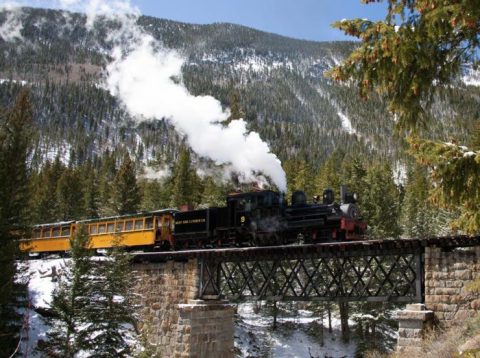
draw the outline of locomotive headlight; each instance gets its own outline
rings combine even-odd
[[[356,203],[358,200],[358,195],[355,191],[352,195],[353,198]]]

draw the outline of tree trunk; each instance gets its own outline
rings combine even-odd
[[[328,313],[328,327],[329,333],[332,333],[332,327],[331,310],[331,303],[328,303],[327,307]]]
[[[341,324],[342,337],[345,342],[348,342],[350,334],[349,329],[348,321],[349,315],[348,308],[348,302],[340,302],[339,305],[340,314]]]
[[[276,330],[277,326],[277,301],[274,301],[273,304],[273,325],[272,329],[275,330]]]

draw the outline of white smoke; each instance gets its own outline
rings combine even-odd
[[[108,75],[107,86],[114,95],[122,99],[129,111],[138,118],[168,118],[178,131],[186,136],[191,147],[198,155],[212,159],[218,165],[228,164],[241,175],[241,179],[246,182],[256,181],[260,171],[269,176],[281,191],[286,189],[286,179],[280,162],[275,155],[271,153],[267,144],[262,141],[258,133],[248,131],[244,119],[231,121],[226,127],[218,124],[228,118],[229,113],[224,111],[219,101],[210,96],[192,96],[186,88],[172,80],[181,76],[181,68],[184,61],[173,51],[155,50],[153,40],[145,36],[135,49],[123,57],[120,48],[115,51],[115,59],[107,68]]]
[[[96,20],[102,18],[113,20],[120,25],[108,38],[114,46],[110,55],[113,60],[107,67],[105,85],[111,93],[122,101],[130,113],[140,120],[167,118],[179,132],[185,135],[190,146],[198,155],[209,158],[219,165],[238,174],[241,181],[262,183],[265,179],[263,175],[270,177],[274,184],[282,191],[286,191],[286,176],[281,166],[280,160],[270,151],[268,144],[261,139],[258,133],[249,131],[246,123],[243,119],[231,121],[228,125],[221,125],[229,117],[229,111],[224,111],[219,101],[210,96],[193,96],[180,81],[184,59],[175,51],[166,49],[151,36],[145,33],[136,23],[139,13],[138,9],[132,7],[129,1],[77,0],[59,0],[59,7],[78,11],[80,7],[87,15],[87,26],[92,29]]]
[[[16,40],[22,40],[23,38],[21,34],[23,27],[21,19],[21,11],[18,7],[18,4],[15,2],[6,2],[0,5],[0,11],[4,11],[6,16],[5,20],[0,27],[0,36],[4,41],[9,42],[13,42]]]

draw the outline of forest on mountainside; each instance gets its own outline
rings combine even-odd
[[[251,190],[251,184],[241,184],[235,174],[225,178],[220,167],[190,150],[185,139],[166,118],[136,118],[103,86],[102,77],[108,61],[109,44],[104,41],[105,35],[114,24],[108,21],[98,23],[93,32],[85,31],[85,16],[58,11],[26,8],[19,14],[23,24],[20,38],[0,42],[0,76],[1,134],[13,147],[3,148],[0,158],[2,181],[10,185],[2,187],[2,197],[11,198],[11,175],[22,180],[23,195],[11,199],[18,204],[14,214],[22,219],[22,225],[114,215],[190,204],[194,207],[224,206],[226,193],[235,190]],[[178,51],[185,59],[180,80],[193,95],[211,95],[232,111],[232,119],[246,118],[249,130],[257,131],[281,160],[288,178],[287,199],[294,190],[304,190],[309,198],[330,186],[338,192],[340,184],[346,184],[359,195],[359,202],[371,238],[423,237],[451,233],[449,223],[459,215],[456,209],[435,206],[428,198],[432,183],[427,169],[418,165],[406,151],[407,145],[401,133],[395,131],[396,117],[388,110],[386,101],[374,93],[368,101],[361,98],[356,87],[349,83],[338,84],[323,76],[359,45],[350,42],[320,43],[290,39],[231,24],[192,25],[140,16],[138,23],[168,48]],[[480,88],[465,84],[461,73],[458,80],[436,92],[428,113],[439,120],[419,132],[423,137],[450,143],[478,143],[480,131],[473,131],[479,119]],[[367,341],[371,330],[387,343],[387,328],[375,330],[376,324],[389,326],[377,312],[366,304],[353,309],[378,315],[362,333]],[[19,117],[14,115],[19,110],[29,114],[17,132],[10,130]],[[4,215],[1,228],[2,233],[10,233],[15,222]],[[15,156],[15,145],[21,148],[22,159],[12,164],[10,158]],[[0,25],[8,20],[8,9],[0,12]]]

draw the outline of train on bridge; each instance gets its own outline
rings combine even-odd
[[[367,226],[360,216],[356,201],[356,195],[348,192],[345,186],[341,186],[339,204],[335,200],[333,190],[328,189],[323,192],[322,198],[314,197],[312,203],[307,203],[306,196],[302,191],[293,192],[290,205],[285,202],[283,194],[269,190],[264,190],[245,193],[234,193],[226,196],[226,206],[184,211],[167,209],[120,216],[37,225],[33,227],[31,237],[20,240],[20,251],[37,254],[69,252],[71,241],[80,226],[84,225],[90,236],[90,248],[95,249],[107,249],[118,243],[131,250],[160,251],[237,246],[261,246],[353,240],[362,239]]]

